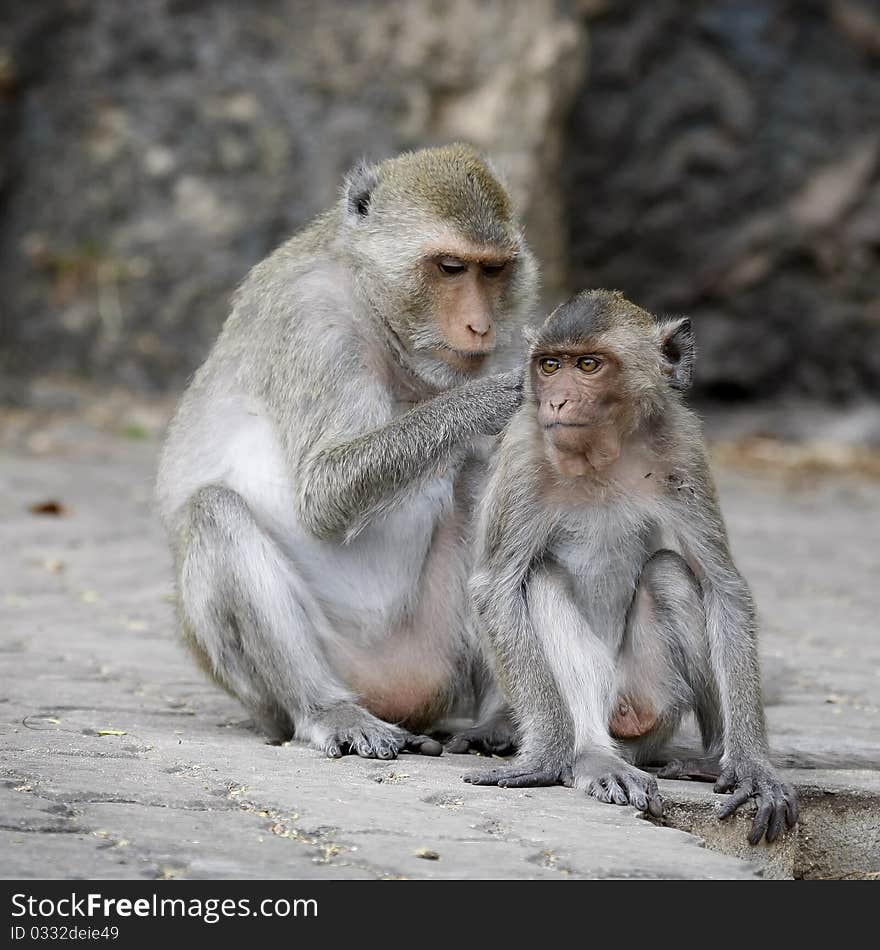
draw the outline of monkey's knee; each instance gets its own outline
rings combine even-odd
[[[179,569],[179,588],[181,607],[192,639],[216,661],[205,641],[206,626],[212,626],[230,612],[222,604],[234,596],[236,566],[240,559],[238,550],[250,519],[245,503],[235,492],[218,485],[207,485],[197,490],[188,501]]]
[[[642,572],[641,585],[650,598],[655,618],[659,622],[660,632],[671,643],[681,644],[691,657],[687,664],[703,654],[705,647],[705,612],[701,587],[692,570],[682,556],[670,550],[662,550],[655,553],[647,562]]]
[[[672,608],[676,607],[702,610],[702,594],[700,586],[692,570],[683,557],[676,552],[662,548],[651,556],[642,570],[641,581],[648,588],[654,599],[661,606]]]
[[[257,606],[252,597],[253,587],[247,575],[248,563],[260,549],[261,536],[245,502],[236,492],[219,485],[206,485],[196,491],[189,499],[179,574],[180,619],[183,638],[199,665],[222,686],[242,701],[253,713],[259,729],[273,738],[282,738],[291,732],[290,719],[282,710],[263,674],[258,671],[258,660],[266,648],[259,642],[263,631],[256,628]]]
[[[242,497],[236,492],[221,485],[211,484],[203,486],[193,493],[188,503],[188,514],[187,525],[190,542],[203,539],[205,535],[219,536],[232,540],[235,536],[235,529],[252,520],[249,508]]]
[[[193,626],[195,639],[203,649],[208,648],[204,641],[207,628],[221,622],[224,615],[232,614],[231,601],[235,600],[240,586],[238,577],[245,554],[242,548],[256,526],[244,501],[236,492],[219,485],[207,485],[197,490],[191,497],[188,503],[179,568],[179,589],[181,606],[185,618]]]

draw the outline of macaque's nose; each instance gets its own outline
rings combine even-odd
[[[557,412],[562,409],[563,406],[567,404],[568,400],[567,398],[560,398],[555,401],[552,399],[548,401],[552,409]]]
[[[479,314],[468,318],[467,327],[471,332],[480,337],[484,337],[489,333],[492,328],[492,323],[488,316],[484,314]]]

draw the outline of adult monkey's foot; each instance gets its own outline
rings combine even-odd
[[[313,721],[311,729],[312,742],[329,757],[338,758],[344,755],[353,754],[367,758],[394,759],[401,751],[409,751],[431,756],[441,755],[442,749],[440,743],[429,737],[411,733],[401,727],[384,722],[354,703],[341,703],[320,712]]]

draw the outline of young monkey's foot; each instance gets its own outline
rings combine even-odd
[[[575,787],[584,790],[590,796],[602,802],[623,805],[629,804],[656,817],[660,817],[664,809],[656,779],[651,775],[638,769],[611,753],[604,752],[582,753],[576,760],[573,771]]]
[[[312,743],[332,759],[351,754],[367,758],[394,759],[401,751],[409,751],[431,756],[441,755],[442,749],[440,742],[423,735],[415,735],[397,726],[384,722],[354,703],[341,703],[323,711],[316,716],[311,727]]]
[[[454,735],[449,739],[445,746],[447,752],[455,754],[466,754],[473,751],[489,755],[510,755],[516,751],[516,733],[513,725],[504,714],[492,717]]]
[[[464,776],[464,782],[475,785],[496,786],[509,788],[538,787],[561,785],[572,786],[572,772],[569,763],[518,756],[511,765],[472,773]]]
[[[657,777],[665,779],[674,779],[713,782],[717,781],[721,773],[720,755],[707,755],[684,760],[675,759],[670,761],[657,771]]]
[[[748,840],[750,844],[756,845],[765,837],[770,844],[776,840],[785,827],[792,829],[797,822],[799,811],[797,794],[791,786],[780,781],[769,762],[746,758],[732,761],[726,765],[714,788],[715,793],[731,792],[731,798],[718,810],[718,818],[723,820],[736,812],[743,804],[751,799],[755,800],[756,808]]]

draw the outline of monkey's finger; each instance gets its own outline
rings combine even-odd
[[[626,784],[626,789],[630,804],[641,811],[646,811],[648,807],[648,800],[646,792],[641,786],[629,780]]]
[[[774,811],[774,799],[771,788],[763,786],[756,796],[757,809],[748,838],[749,844],[754,845],[759,843],[766,833]]]
[[[664,766],[658,770],[657,775],[661,778],[673,779],[681,777],[684,771],[684,763],[680,760],[671,760]]]
[[[354,738],[350,750],[363,758],[393,759],[397,757],[397,746],[392,740],[379,738],[360,732]]]
[[[473,773],[463,776],[464,782],[474,785],[485,786],[497,785],[502,774],[499,769],[490,771]]]
[[[650,815],[657,818],[662,817],[664,808],[663,801],[659,791],[656,790],[648,795],[648,811]]]
[[[620,784],[615,778],[608,779],[608,790],[611,798],[614,803],[620,805],[625,805],[629,803],[629,797]]]
[[[599,779],[592,782],[589,787],[588,792],[591,796],[604,803],[610,803],[611,799],[604,779]]]
[[[793,828],[797,822],[799,815],[799,807],[797,797],[794,789],[787,785],[783,785],[783,796],[786,806],[786,822],[789,828]]]
[[[736,782],[736,777],[733,769],[729,769],[722,772],[718,778],[714,786],[715,793],[724,793],[732,790]]]
[[[774,843],[782,831],[785,821],[787,810],[786,801],[778,799],[774,801],[774,808],[766,834],[767,842]]]
[[[473,745],[472,741],[464,734],[460,734],[452,737],[446,744],[445,749],[448,753],[455,754],[467,754],[471,749]]]
[[[443,748],[440,742],[428,736],[408,734],[403,747],[406,751],[434,757],[442,754]]]
[[[498,780],[499,787],[519,788],[524,787],[543,787],[556,785],[560,783],[559,773],[555,771],[539,770],[530,772],[509,774]]]
[[[609,804],[616,803],[614,792],[617,783],[612,775],[603,775],[594,784],[594,794],[601,802]]]
[[[724,820],[732,814],[750,798],[753,796],[753,789],[750,782],[741,786],[734,791],[729,801],[719,809],[718,816],[720,820]]]
[[[646,797],[647,811],[654,817],[661,817],[663,813],[663,802],[656,779],[651,779],[646,785],[644,789]]]
[[[661,817],[663,809],[663,805],[656,779],[647,779],[643,776],[631,777],[624,775],[623,779],[629,798],[630,803],[642,811],[646,811],[654,817]]]

